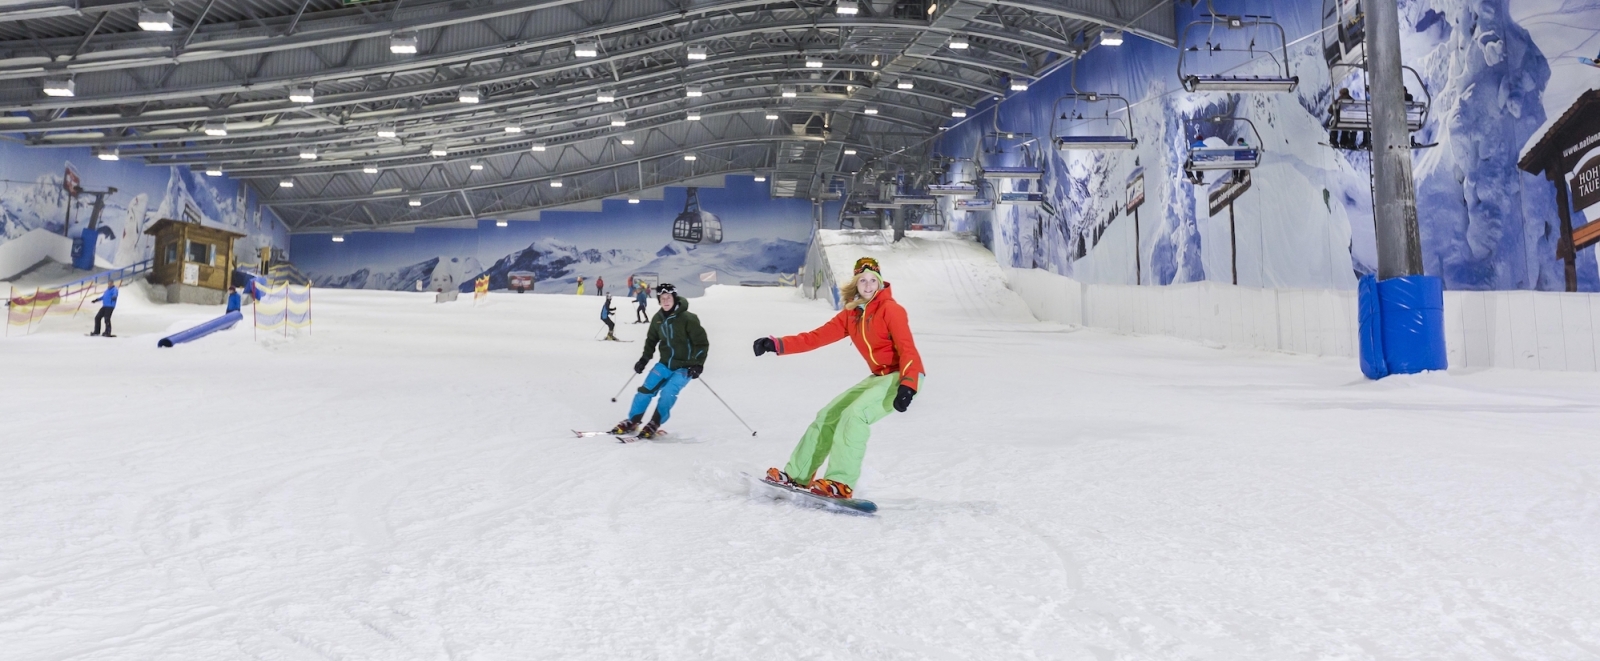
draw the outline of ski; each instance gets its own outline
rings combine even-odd
[[[658,429],[652,439],[645,439],[640,437],[636,434],[616,435],[612,435],[621,443],[631,443],[643,440],[653,440],[653,438],[657,438],[667,436],[668,432]]]
[[[610,435],[614,436],[618,435],[609,430],[603,431],[588,431],[572,430],[578,438],[582,438],[602,436]]]
[[[767,480],[764,476],[759,477],[746,473],[741,473],[753,487],[761,489],[766,496],[779,500],[787,500],[801,506],[817,508],[840,513],[862,516],[872,516],[877,510],[877,505],[871,501],[860,499],[846,499],[830,498],[813,494],[808,490]]]

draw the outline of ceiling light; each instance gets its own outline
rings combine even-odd
[[[614,127],[626,127],[626,118],[622,117],[611,118],[610,125]]]
[[[408,206],[413,207],[418,207],[422,206],[422,198],[419,196],[413,196],[408,199]]]
[[[573,52],[576,57],[588,58],[597,57],[599,53],[598,41],[582,41],[575,44]]]
[[[797,91],[795,87],[791,86],[780,86],[780,96],[783,98],[793,98],[797,97]]]
[[[75,96],[75,80],[70,76],[59,76],[45,79],[43,85],[43,93],[48,96],[55,97],[71,97]]]
[[[604,103],[610,103],[615,101],[615,93],[611,91],[598,91],[596,97],[597,102]]]
[[[544,143],[533,143],[530,147],[530,151],[537,152],[542,152],[546,151],[547,147]]]
[[[844,155],[857,155],[857,150],[850,148],[846,148],[842,151]]]
[[[898,79],[895,85],[898,90],[908,90],[913,89],[914,85],[912,80],[908,79]]]
[[[174,30],[175,22],[174,14],[170,9],[160,8],[152,8],[148,9],[141,9],[138,15],[138,25],[142,30],[149,31],[170,32]]]
[[[702,61],[708,59],[708,49],[704,46],[692,45],[687,48],[687,59],[693,61]]]
[[[548,184],[553,188],[559,188],[563,187],[563,182],[559,180],[553,180]]]
[[[1017,80],[1011,80],[1009,87],[1011,91],[1028,91],[1029,85],[1027,81]]]
[[[379,174],[379,168],[375,166],[371,165],[367,165],[362,167],[362,172],[366,174]]]
[[[965,118],[967,115],[967,111],[962,108],[952,108],[950,113],[953,118]]]
[[[474,161],[469,164],[469,170],[476,171],[481,171],[485,168],[485,164],[481,161]]]
[[[879,109],[875,106],[868,106],[863,109],[863,114],[870,115],[875,115],[879,114]]]
[[[631,138],[622,138],[619,143],[625,146],[631,146],[635,144],[635,140]]]
[[[948,48],[955,50],[966,50],[971,46],[966,37],[956,36],[951,38],[948,44]]]
[[[692,98],[702,97],[704,94],[704,87],[700,85],[690,85],[686,87],[686,96]]]
[[[280,180],[279,185],[282,188],[293,188],[295,185],[293,178],[285,178]]]
[[[756,175],[752,180],[757,183],[761,183],[766,181],[766,177],[762,175]]]
[[[805,68],[821,68],[825,65],[822,59],[815,57],[808,57],[805,61]]]
[[[377,129],[377,136],[381,138],[396,138],[398,134],[396,128],[392,125],[386,125]]]
[[[389,49],[392,54],[416,54],[418,51],[418,38],[415,32],[398,32],[391,35]]]
[[[1100,36],[1100,44],[1106,46],[1117,46],[1122,45],[1124,39],[1122,31],[1114,29],[1108,27],[1103,29]]]
[[[777,111],[767,111],[765,115],[765,119],[769,121],[776,121],[780,119],[780,116]]]
[[[859,15],[859,3],[855,0],[839,0],[836,4],[836,15],[849,16]]]
[[[429,152],[430,156],[441,157],[448,155],[448,150],[445,145],[439,144],[431,147]]]
[[[207,166],[204,171],[207,176],[216,177],[221,176],[224,174],[220,167],[214,166]]]
[[[697,160],[697,156],[693,153],[683,154],[683,160],[688,161],[693,161]]]
[[[313,86],[305,85],[291,87],[289,93],[288,99],[292,102],[297,103],[308,104],[314,102],[315,91]]]
[[[630,204],[638,204],[642,201],[638,198],[634,197],[630,197],[627,201],[629,205]]]
[[[508,227],[509,224],[508,221],[500,220],[496,222],[496,227]]]
[[[343,235],[335,234],[331,238],[332,242],[336,242],[341,243],[345,241],[345,237]]]
[[[302,147],[299,151],[299,158],[306,160],[314,160],[318,158],[317,150],[313,147]]]
[[[482,98],[482,94],[480,89],[475,87],[464,87],[459,90],[458,95],[458,101],[464,103],[475,104],[481,102]]]
[[[937,11],[938,5],[937,3],[930,3],[926,11],[926,12],[930,17]]]
[[[874,56],[870,64],[870,66],[874,67],[878,67],[880,64],[880,60],[878,56]]]
[[[699,111],[692,110],[687,112],[686,119],[689,121],[697,121],[701,120],[701,115]]]
[[[228,135],[225,125],[221,122],[206,122],[203,127],[204,134],[208,136],[221,137]]]
[[[523,132],[522,126],[513,124],[504,127],[504,132],[508,134],[519,134]]]
[[[101,148],[96,148],[94,151],[95,155],[99,160],[110,161],[118,161],[120,158],[119,150],[114,147],[109,149]]]

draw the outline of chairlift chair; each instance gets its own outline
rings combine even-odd
[[[1351,97],[1335,99],[1326,128],[1335,131],[1371,131],[1371,99],[1358,99]],[[1402,66],[1402,70],[1411,74],[1423,95],[1422,101],[1414,98],[1405,102],[1407,132],[1418,132],[1426,123],[1431,103],[1431,96],[1419,73],[1409,66]]]
[[[1365,25],[1364,0],[1324,0],[1323,29],[1322,33],[1324,57],[1331,68],[1341,66],[1359,66],[1365,59]]]
[[[1224,170],[1231,171],[1253,170],[1260,165],[1262,140],[1252,121],[1247,118],[1224,116],[1205,117],[1203,121],[1211,123],[1233,122],[1246,124],[1255,138],[1255,145],[1200,146],[1191,143],[1183,168],[1189,173]]]
[[[1132,131],[1131,118],[1131,106],[1125,98],[1116,94],[1103,94],[1091,92],[1076,92],[1059,97],[1052,108],[1052,133],[1057,150],[1086,150],[1091,151],[1132,150],[1139,144]],[[1102,121],[1108,125],[1116,125],[1120,130],[1088,135],[1058,135],[1054,123],[1058,121]],[[1100,117],[1091,116],[1085,120],[1080,108],[1080,104],[1103,104],[1104,110]],[[1118,103],[1122,105],[1122,118],[1111,118],[1112,107]],[[1072,110],[1059,112],[1061,101],[1072,100]]]
[[[1298,86],[1298,77],[1292,74],[1287,53],[1288,42],[1284,28],[1269,16],[1249,15],[1230,16],[1216,13],[1208,1],[1207,19],[1192,22],[1184,28],[1179,41],[1178,75],[1185,89],[1191,92],[1229,92],[1256,93],[1293,91]],[[1225,70],[1208,73],[1195,70],[1202,65],[1195,61],[1201,53],[1202,44],[1192,39],[1201,28],[1206,34],[1203,46],[1207,57],[1225,53],[1244,54],[1243,58],[1226,58],[1230,69],[1264,59],[1272,61],[1275,67],[1272,75],[1232,74]],[[1258,50],[1256,36],[1264,32],[1277,38],[1276,44]],[[1236,43],[1240,38],[1249,40],[1242,48]]]
[[[685,209],[674,219],[672,232],[674,240],[693,244],[708,243],[720,243],[722,239],[722,226],[718,217],[701,209],[698,200],[698,188],[688,187]]]

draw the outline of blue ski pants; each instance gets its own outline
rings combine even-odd
[[[652,398],[661,397],[656,407],[656,414],[661,424],[665,424],[681,390],[691,381],[687,369],[670,370],[663,364],[657,363],[648,373],[644,382],[633,399],[629,414],[630,418],[641,418],[647,409]]]

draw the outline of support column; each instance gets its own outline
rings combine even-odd
[[[1371,105],[1374,206],[1378,259],[1378,276],[1380,280],[1423,273],[1410,148],[1410,137],[1407,129],[1399,36],[1397,0],[1368,0],[1366,46]]]

